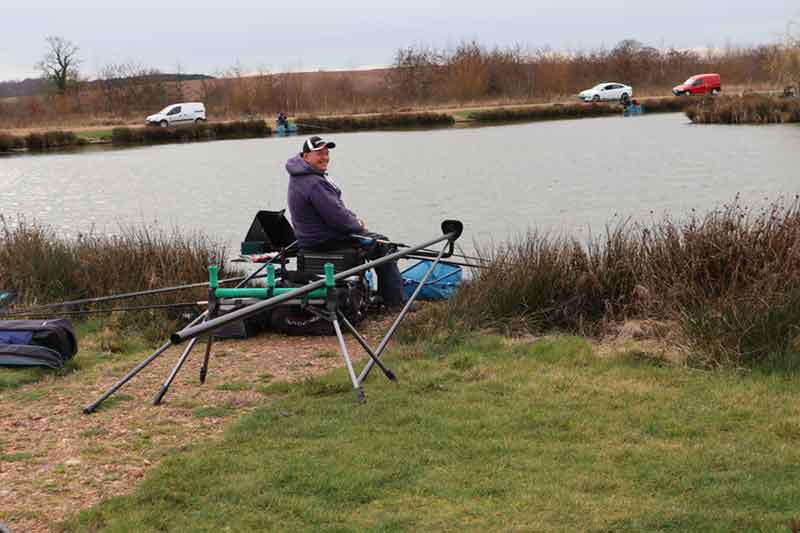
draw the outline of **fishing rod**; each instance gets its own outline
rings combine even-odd
[[[0,316],[14,316],[27,315],[50,309],[62,307],[84,305],[112,301],[143,296],[168,293],[197,288],[207,287],[210,282],[199,282],[199,283],[148,290],[93,298],[88,298],[43,305],[21,310],[17,310],[4,313],[0,312]],[[227,278],[219,281],[219,283],[227,283],[247,281],[253,279],[266,277],[265,273],[248,277],[242,276],[234,278]]]
[[[299,127],[310,128],[315,129],[330,130],[330,128],[316,125],[312,125],[303,123],[294,122],[295,125]]]
[[[410,246],[406,244],[372,237],[358,234],[351,234],[352,237],[362,240],[377,242],[378,244],[392,245],[405,248],[410,248]],[[426,254],[435,254],[436,251],[424,248],[419,251],[424,253],[409,255],[407,257],[415,259],[424,259],[431,256]],[[455,257],[463,259],[484,262],[489,262],[486,259],[478,257],[452,253],[447,256],[450,257]],[[457,262],[449,260],[441,260],[440,263],[447,264],[454,264],[460,266],[467,266],[481,268],[484,266]]]
[[[476,264],[472,264],[463,262],[448,260],[440,260],[439,263],[449,265],[474,268],[486,268],[486,265]],[[423,256],[409,255],[405,257],[409,259],[422,260],[430,260],[430,256]]]
[[[111,308],[91,309],[64,311],[57,313],[60,315],[83,315],[99,313],[110,313],[122,311],[134,311],[156,309],[165,309],[187,307],[194,307],[208,304],[207,301],[198,301],[194,302],[179,302],[168,304],[153,304],[138,306],[121,307]],[[20,313],[14,316],[23,316],[32,319],[48,318],[52,316],[52,313]]]

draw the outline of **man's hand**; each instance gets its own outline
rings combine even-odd
[[[358,218],[357,220],[361,226],[363,228],[361,229],[366,229],[367,227],[365,220]]]

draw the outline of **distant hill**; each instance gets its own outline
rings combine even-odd
[[[0,81],[0,98],[15,97],[33,96],[41,93],[46,82],[40,78],[27,78],[21,81]],[[162,73],[164,74],[149,75],[148,79],[152,81],[159,80],[166,82],[202,80],[207,79],[212,79],[215,77],[202,74],[178,74]],[[93,80],[89,82],[90,86],[99,80]]]
[[[45,81],[41,79],[27,78],[21,81],[4,81],[0,82],[0,98],[5,97],[16,97],[34,95],[40,93]]]

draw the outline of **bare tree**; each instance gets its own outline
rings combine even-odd
[[[384,81],[386,89],[391,93],[398,102],[427,102],[433,95],[433,90],[437,82],[436,75],[444,61],[444,55],[431,48],[421,46],[415,47],[400,48],[396,53],[393,66],[387,73]]]
[[[184,100],[183,74],[182,66],[180,62],[178,62],[176,68],[175,81],[176,99],[180,101]]]
[[[40,70],[45,78],[53,82],[59,94],[65,94],[70,83],[77,81],[79,73],[77,68],[81,61],[78,55],[79,47],[75,44],[59,36],[50,36],[46,38],[48,49],[42,60],[37,63],[35,67]]]
[[[156,69],[150,68],[134,63],[125,64],[110,64],[101,68],[93,85],[98,98],[98,103],[102,105],[104,111],[113,115],[128,116],[136,112],[141,112],[164,106],[169,99],[169,88],[163,75]]]
[[[787,91],[800,92],[800,30],[795,30],[792,26],[797,26],[797,22],[791,21],[787,25],[786,32],[781,43],[777,46],[770,66],[774,77],[777,81],[787,86]]]

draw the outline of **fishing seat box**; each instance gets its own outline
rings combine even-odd
[[[297,255],[297,270],[309,274],[324,275],[324,264],[331,263],[334,267],[334,273],[337,274],[349,269],[364,264],[365,260],[363,251],[357,248],[349,247],[345,248],[326,251],[320,251],[300,250]]]

